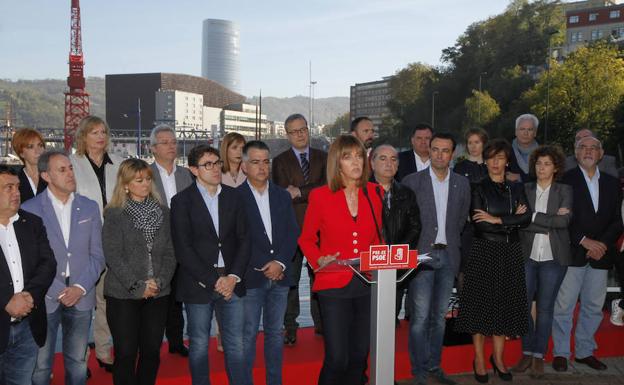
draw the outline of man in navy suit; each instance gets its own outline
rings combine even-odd
[[[421,171],[427,168],[431,164],[430,155],[430,142],[433,134],[433,130],[431,126],[425,123],[419,123],[414,127],[410,139],[411,149],[403,152],[399,153],[399,167],[395,178],[399,181],[402,181],[404,177],[415,172]]]
[[[285,272],[292,268],[292,256],[296,251],[299,231],[290,195],[285,189],[269,182],[270,160],[269,147],[262,141],[251,141],[246,144],[243,150],[243,159],[242,168],[247,176],[247,182],[236,188],[245,206],[250,228],[255,230],[250,232],[251,255],[245,276],[246,295],[243,300],[244,306],[244,346],[247,384],[253,384],[252,371],[256,348],[256,338],[262,314],[264,336],[264,352],[266,371],[266,384],[271,385],[282,385],[282,358],[283,346],[281,329],[284,319],[289,289],[292,283]]]
[[[46,228],[50,245],[57,263],[56,276],[45,297],[47,316],[47,336],[45,345],[39,350],[36,367],[33,376],[33,385],[47,385],[52,371],[58,329],[61,324],[63,331],[63,351],[65,370],[65,384],[84,384],[86,380],[86,355],[92,312],[95,306],[95,285],[105,266],[101,238],[101,217],[97,203],[76,193],[76,183],[71,162],[65,154],[59,151],[51,151],[41,155],[38,161],[38,168],[48,185],[46,190],[23,204],[23,209],[41,217]]]
[[[212,315],[215,310],[220,320],[222,338],[225,356],[226,370],[230,385],[244,384],[243,329],[243,298],[245,294],[244,278],[250,254],[247,221],[244,207],[235,189],[221,184],[221,168],[223,163],[217,150],[207,145],[198,145],[189,151],[188,160],[189,168],[196,177],[196,182],[174,196],[171,203],[172,234],[176,257],[179,263],[176,300],[184,302],[187,313],[187,328],[190,340],[189,363],[193,385],[209,385],[208,349]]]
[[[46,231],[41,218],[20,209],[19,179],[16,172],[0,164],[0,255],[0,314],[0,384],[13,385],[30,384],[36,361],[38,348],[43,345],[46,339],[46,314],[44,297],[55,275],[56,263],[46,235]]]

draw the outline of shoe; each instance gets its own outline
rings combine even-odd
[[[487,372],[483,375],[477,373],[476,369],[476,365],[474,359],[473,361],[473,367],[474,377],[477,382],[482,383],[488,383],[489,381],[489,376]]]
[[[539,379],[543,378],[544,374],[544,362],[543,358],[533,357],[531,363],[531,370],[530,377],[534,379]]]
[[[438,367],[433,369],[429,371],[429,377],[433,378],[435,381],[441,384],[450,385],[457,385],[457,382],[447,376],[442,369]]]
[[[99,358],[95,358],[98,363],[99,367],[105,369],[106,372],[112,373],[113,371],[113,365],[114,364],[101,361]]]
[[[620,308],[621,299],[616,299],[611,302],[611,312],[610,321],[613,325],[620,326],[624,326],[624,309]]]
[[[289,346],[294,346],[296,342],[297,338],[297,330],[295,329],[293,330],[286,330],[284,338],[284,345]]]
[[[560,372],[566,372],[568,368],[568,362],[566,358],[564,357],[559,356],[555,356],[552,363],[552,367],[555,371]]]
[[[86,374],[86,378],[89,379],[92,377],[92,374],[89,368],[87,368]]]
[[[189,351],[187,347],[183,344],[179,345],[169,345],[169,353],[174,354],[178,354],[183,357],[188,357],[189,355]]]
[[[511,368],[511,371],[515,373],[523,373],[531,366],[533,358],[532,356],[523,354],[522,358],[519,361],[516,365]]]
[[[510,372],[502,372],[497,366],[493,358],[493,356],[490,356],[490,362],[492,365],[494,373],[497,374],[500,379],[504,381],[512,381],[513,377],[512,373]]]
[[[600,370],[598,371],[606,370],[607,366],[602,362],[597,359],[592,355],[581,359],[577,358],[575,358],[575,362],[579,363],[584,364],[595,370]]]

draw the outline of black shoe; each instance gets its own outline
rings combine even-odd
[[[555,356],[553,360],[552,365],[553,369],[558,372],[566,372],[568,368],[568,362],[566,358],[564,357],[559,356]]]
[[[483,375],[477,373],[476,368],[475,362],[473,359],[473,369],[475,380],[480,383],[488,383],[489,381],[489,376],[487,372]]]
[[[513,375],[509,372],[504,372],[500,371],[495,362],[492,355],[491,357],[490,355],[490,362],[492,365],[494,373],[497,374],[500,379],[504,381],[512,381],[513,377]]]
[[[297,338],[297,330],[295,329],[293,330],[286,330],[284,338],[284,345],[289,346],[294,346],[296,342]]]
[[[105,369],[106,372],[112,373],[113,371],[113,364],[104,362],[99,359],[96,358],[97,361],[100,367],[101,368]]]
[[[607,369],[607,366],[602,362],[597,359],[592,355],[585,358],[579,359],[580,358],[575,358],[575,362],[579,363],[584,364],[595,370],[601,371]]]
[[[169,353],[174,354],[178,354],[183,357],[188,357],[189,355],[189,351],[187,347],[183,344],[179,345],[170,345],[169,348]]]

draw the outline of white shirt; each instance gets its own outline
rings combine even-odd
[[[437,234],[435,240],[435,244],[447,244],[446,231],[446,224],[447,210],[449,190],[450,170],[447,170],[447,174],[444,180],[440,181],[430,166],[429,171],[433,188],[436,212],[437,220]]]
[[[593,178],[589,178],[587,172],[581,167],[579,167],[581,170],[585,179],[591,197],[595,212],[597,212],[599,208],[599,186],[600,172],[597,166]]]
[[[222,190],[221,185],[218,185],[216,193],[213,195],[210,194],[205,187],[198,182],[196,182],[199,190],[205,203],[208,210],[216,232],[217,236],[219,236],[219,201],[218,197]],[[225,265],[221,250],[219,250],[218,261],[217,265],[214,267],[225,267]]]
[[[540,262],[553,260],[552,250],[548,234],[543,234],[537,233],[534,238],[530,258],[535,261]],[[535,211],[533,214],[533,222],[538,212],[539,213],[547,213],[547,205],[551,186],[549,186],[545,189],[543,189],[537,184],[536,194]]]
[[[173,168],[171,174],[168,173],[166,169],[161,166],[158,162],[155,162],[161,179],[166,197],[165,196],[167,203],[168,207],[170,207],[171,199],[177,192],[176,182],[175,178],[176,166],[174,162]]]
[[[423,162],[419,155],[414,151],[415,160],[416,166],[417,171],[421,171],[425,169],[430,166],[431,160],[430,162],[430,158]]]
[[[71,193],[66,203],[61,202],[60,200],[55,197],[49,189],[47,189],[48,196],[51,201],[58,222],[62,232],[63,237],[66,247],[70,246],[69,245],[69,240],[71,224],[71,213],[72,203],[74,199],[74,195],[75,194]],[[66,277],[70,277],[70,270],[69,263],[68,261],[65,269]]]
[[[272,226],[270,208],[268,183],[267,183],[263,192],[262,193],[257,190],[247,181],[255,199],[265,230],[265,232],[271,243],[272,243]]]
[[[0,246],[4,254],[10,272],[13,285],[13,289],[14,293],[18,293],[24,290],[24,281],[21,257],[21,255],[13,224],[19,219],[19,214],[16,214],[10,218],[7,226],[0,224]]]

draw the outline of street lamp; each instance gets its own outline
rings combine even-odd
[[[478,107],[478,124],[480,127],[481,123],[481,107],[482,79],[483,76],[487,75],[487,72],[481,72],[479,75],[479,88]]]
[[[544,125],[544,142],[546,145],[548,138],[548,125],[549,111],[550,89],[550,67],[551,67],[550,63],[552,59],[552,36],[560,32],[556,29],[553,28],[547,31],[548,35],[548,45],[549,43],[548,52],[548,59],[546,64],[547,76],[547,88],[546,103],[546,107]]]
[[[431,121],[431,125],[435,130],[435,98],[438,93],[439,95],[439,92],[438,91],[434,91],[432,94],[432,106]]]

